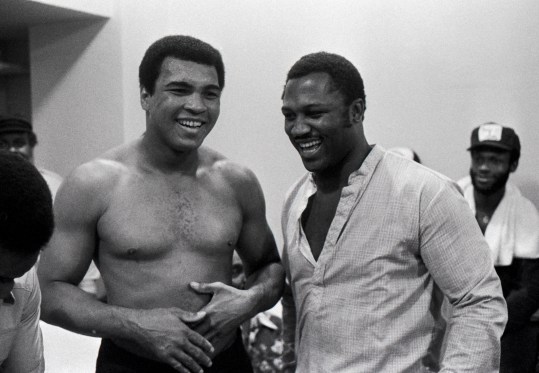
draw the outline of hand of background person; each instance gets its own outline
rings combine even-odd
[[[178,371],[184,373],[203,373],[203,367],[211,367],[211,359],[214,349],[211,343],[197,332],[185,324],[188,323],[195,326],[206,317],[206,312],[189,312],[176,308],[161,308],[163,309],[139,310],[127,321],[127,327],[133,331],[131,340],[123,340],[114,339],[115,343],[124,348],[139,355],[166,363]]]
[[[190,284],[192,289],[201,294],[211,294],[213,299],[204,307],[200,311],[205,313],[206,317],[202,322],[191,327],[211,342],[215,349],[217,354],[227,347],[228,340],[221,338],[229,336],[236,331],[243,322],[249,317],[248,313],[251,308],[251,303],[248,290],[241,290],[220,282],[208,283],[199,283],[193,282]]]

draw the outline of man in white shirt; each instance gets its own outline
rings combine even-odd
[[[39,326],[41,294],[34,267],[42,247],[48,242],[53,230],[52,198],[46,182],[34,166],[20,157],[8,152],[0,151],[0,328],[0,371],[7,373],[39,373],[44,371],[43,346]]]
[[[289,71],[284,89],[282,110],[285,130],[308,172],[291,187],[284,204],[282,223],[284,243],[283,262],[291,292],[286,292],[283,301],[283,337],[285,345],[284,363],[288,370],[296,364],[296,373],[421,372],[498,372],[500,339],[506,320],[506,309],[499,280],[494,272],[487,245],[455,183],[418,163],[388,152],[379,145],[369,145],[364,134],[365,96],[362,79],[356,68],[342,56],[321,52],[302,57]],[[442,315],[441,306],[445,295],[452,305],[453,313],[447,323]]]
[[[532,315],[539,307],[539,214],[533,203],[523,196],[517,186],[509,182],[510,174],[517,170],[521,147],[519,137],[513,129],[490,121],[472,130],[470,151],[471,157],[470,175],[462,179],[458,182],[482,232],[489,246],[496,271],[500,278],[508,309],[508,322],[501,341],[501,356],[500,373],[535,373],[537,350],[537,330],[531,326],[530,319]]]

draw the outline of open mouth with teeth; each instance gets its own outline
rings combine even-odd
[[[319,139],[314,139],[316,140],[312,140],[305,142],[298,143],[298,146],[301,153],[306,154],[312,153],[319,149],[322,143],[323,142]]]
[[[181,126],[183,127],[190,128],[194,129],[199,128],[203,125],[203,122],[194,120],[177,120],[176,122]]]

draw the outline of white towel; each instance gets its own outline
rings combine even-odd
[[[516,186],[509,182],[506,185],[505,193],[494,213],[485,231],[485,238],[490,247],[493,260],[496,266],[507,266],[511,264],[514,257],[528,259],[534,259],[539,258],[539,214],[533,203],[524,197]],[[471,178],[468,176],[458,181],[459,186],[462,188],[464,196],[475,214],[476,213]]]

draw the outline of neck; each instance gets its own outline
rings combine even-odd
[[[199,154],[198,149],[186,152],[175,151],[163,144],[157,144],[144,134],[139,143],[140,153],[142,156],[142,162],[152,169],[166,173],[173,172],[180,172],[188,174],[195,174],[198,167],[199,161]]]
[[[318,189],[323,192],[330,192],[340,190],[348,184],[350,174],[359,169],[363,162],[370,152],[372,148],[366,141],[362,144],[359,144],[341,163],[321,172],[314,173],[313,177]]]
[[[485,194],[481,192],[474,188],[474,198],[475,202],[476,210],[487,211],[494,211],[497,207],[503,197],[505,193],[505,186],[498,190],[493,193],[489,194]]]

